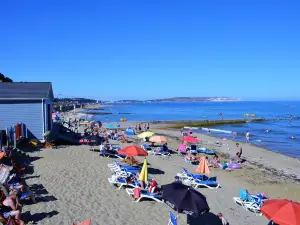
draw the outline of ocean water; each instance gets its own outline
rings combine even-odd
[[[256,118],[264,117],[265,118],[289,118],[291,114],[300,117],[300,102],[244,102],[208,102],[186,103],[140,103],[136,104],[108,106],[104,111],[111,112],[111,115],[96,115],[94,119],[106,122],[115,122],[120,121],[120,118],[124,117],[131,121],[175,120],[208,120],[221,119],[219,112],[224,113],[224,119],[232,119],[245,118],[244,113],[252,114],[256,114]],[[293,121],[283,120],[281,121],[274,120],[263,122],[252,122],[244,124],[234,125],[224,125],[213,127],[217,129],[227,130],[237,132],[237,141],[245,141],[245,132],[250,131],[252,135],[250,142],[253,144],[269,149],[269,150],[295,157],[300,158],[300,120],[291,120]],[[228,134],[211,132],[211,135],[232,139],[232,135]],[[295,136],[294,141],[289,137]],[[268,129],[268,134],[264,131]]]

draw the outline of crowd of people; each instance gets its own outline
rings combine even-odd
[[[35,198],[23,179],[22,176],[24,169],[20,166],[18,164],[10,149],[6,147],[2,147],[0,150],[0,159],[1,163],[0,167],[1,181],[0,186],[1,186],[0,209],[0,223],[11,225],[15,224],[22,225],[25,223],[21,219],[22,208],[22,204],[24,200],[30,200],[35,204]]]

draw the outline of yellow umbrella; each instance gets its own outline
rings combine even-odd
[[[150,137],[154,135],[154,132],[144,132],[138,135],[139,138],[143,138]]]
[[[147,160],[145,157],[143,165],[141,172],[139,176],[139,180],[144,182],[148,182],[148,173],[147,164]]]

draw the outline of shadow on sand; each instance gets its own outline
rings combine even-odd
[[[50,218],[59,214],[59,212],[54,210],[55,211],[53,211],[46,213],[38,213],[32,214],[28,211],[24,213],[22,213],[22,219],[25,221],[29,221],[27,222],[31,221],[34,222],[31,224],[40,224],[40,223],[42,220]]]

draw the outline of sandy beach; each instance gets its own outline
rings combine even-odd
[[[113,160],[99,156],[99,152],[91,152],[88,146],[62,146],[57,149],[43,149],[39,151],[26,154],[35,159],[32,163],[34,169],[33,173],[27,175],[26,181],[36,195],[38,204],[24,206],[23,215],[24,219],[34,220],[37,224],[61,224],[66,225],[92,218],[92,224],[106,224],[110,225],[121,224],[128,224],[159,225],[168,223],[168,207],[164,204],[151,201],[133,202],[124,189],[118,190],[108,182],[107,178],[111,176],[111,172],[107,166]],[[234,203],[232,198],[239,195],[239,189],[243,188],[253,192],[265,192],[272,198],[285,198],[300,202],[299,180],[300,176],[300,160],[264,150],[241,142],[245,162],[242,169],[230,172],[217,169],[211,169],[211,176],[216,176],[222,188],[215,190],[199,189],[207,198],[211,211],[216,214],[221,212],[231,225],[252,224],[263,225],[269,222],[264,216],[257,216]],[[149,170],[150,176],[156,179],[160,185],[172,182],[175,175],[185,167],[191,172],[195,172],[196,167],[184,161],[182,156],[173,153],[170,157],[148,156]],[[235,143],[231,141],[222,142],[220,146],[213,144],[219,139],[201,134],[196,134],[202,142],[202,145],[213,149],[226,158],[226,154],[235,155]],[[160,124],[151,126],[155,133],[167,136],[169,140],[168,144],[170,149],[174,150],[178,148],[180,135],[180,130],[159,129],[164,126]],[[179,215],[178,224],[187,224],[187,215]],[[138,145],[142,144],[140,140],[132,139],[133,143]],[[129,144],[121,144],[115,141],[111,143],[122,147]],[[122,128],[133,124],[131,123],[122,123]],[[136,157],[141,163],[143,158]]]

